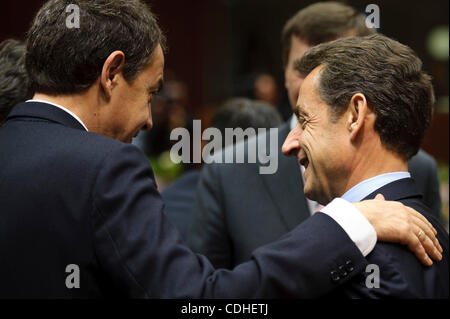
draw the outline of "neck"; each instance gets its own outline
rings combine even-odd
[[[404,158],[393,152],[384,148],[380,142],[378,146],[368,148],[360,151],[355,155],[351,161],[351,169],[349,172],[349,176],[346,181],[341,187],[340,196],[356,185],[366,180],[379,175],[395,172],[408,172],[408,163]]]
[[[88,130],[92,132],[96,132],[96,130],[98,119],[98,114],[95,101],[95,96],[93,100],[93,92],[89,90],[80,94],[62,95],[51,95],[40,93],[36,93],[33,97],[34,100],[41,100],[60,105],[72,112],[79,117]]]

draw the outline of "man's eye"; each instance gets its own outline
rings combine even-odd
[[[159,95],[160,91],[161,90],[154,90],[156,91],[149,92],[149,101],[151,101],[155,95]]]
[[[304,128],[307,123],[307,122],[304,118],[300,117],[302,118],[299,118],[299,123],[302,129],[304,129]]]

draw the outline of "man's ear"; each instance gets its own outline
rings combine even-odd
[[[118,75],[122,72],[125,61],[125,54],[121,51],[113,51],[108,57],[103,65],[100,81],[100,84],[107,99],[111,98],[112,90],[117,86],[118,82]]]
[[[358,135],[359,131],[360,133],[365,124],[366,117],[370,111],[368,108],[367,101],[364,95],[360,93],[356,93],[358,94],[353,95],[350,101],[347,113],[347,122],[346,124],[348,132],[349,132],[351,141],[354,141]]]

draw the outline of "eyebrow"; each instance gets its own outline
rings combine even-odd
[[[150,87],[148,91],[150,92],[148,93],[155,93],[155,92],[157,93],[161,92],[161,91],[163,87],[164,83],[163,79],[160,79],[158,83],[157,84],[157,85]]]
[[[294,111],[295,115],[296,115],[297,119],[304,118],[308,118],[309,116],[309,114],[305,111],[302,109],[301,109],[299,105],[297,105]]]

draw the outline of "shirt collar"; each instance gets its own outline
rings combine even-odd
[[[28,100],[25,102],[37,102],[49,104],[54,106],[66,112],[72,116],[74,118],[83,126],[86,131],[88,131],[87,127],[85,125],[78,116],[66,108],[62,106],[48,101],[35,99],[31,99],[33,100]]]
[[[341,198],[342,198],[350,202],[358,202],[365,198],[369,195],[374,192],[378,189],[388,184],[400,179],[411,178],[410,172],[393,172],[379,175],[366,180],[356,185],[346,192]]]

